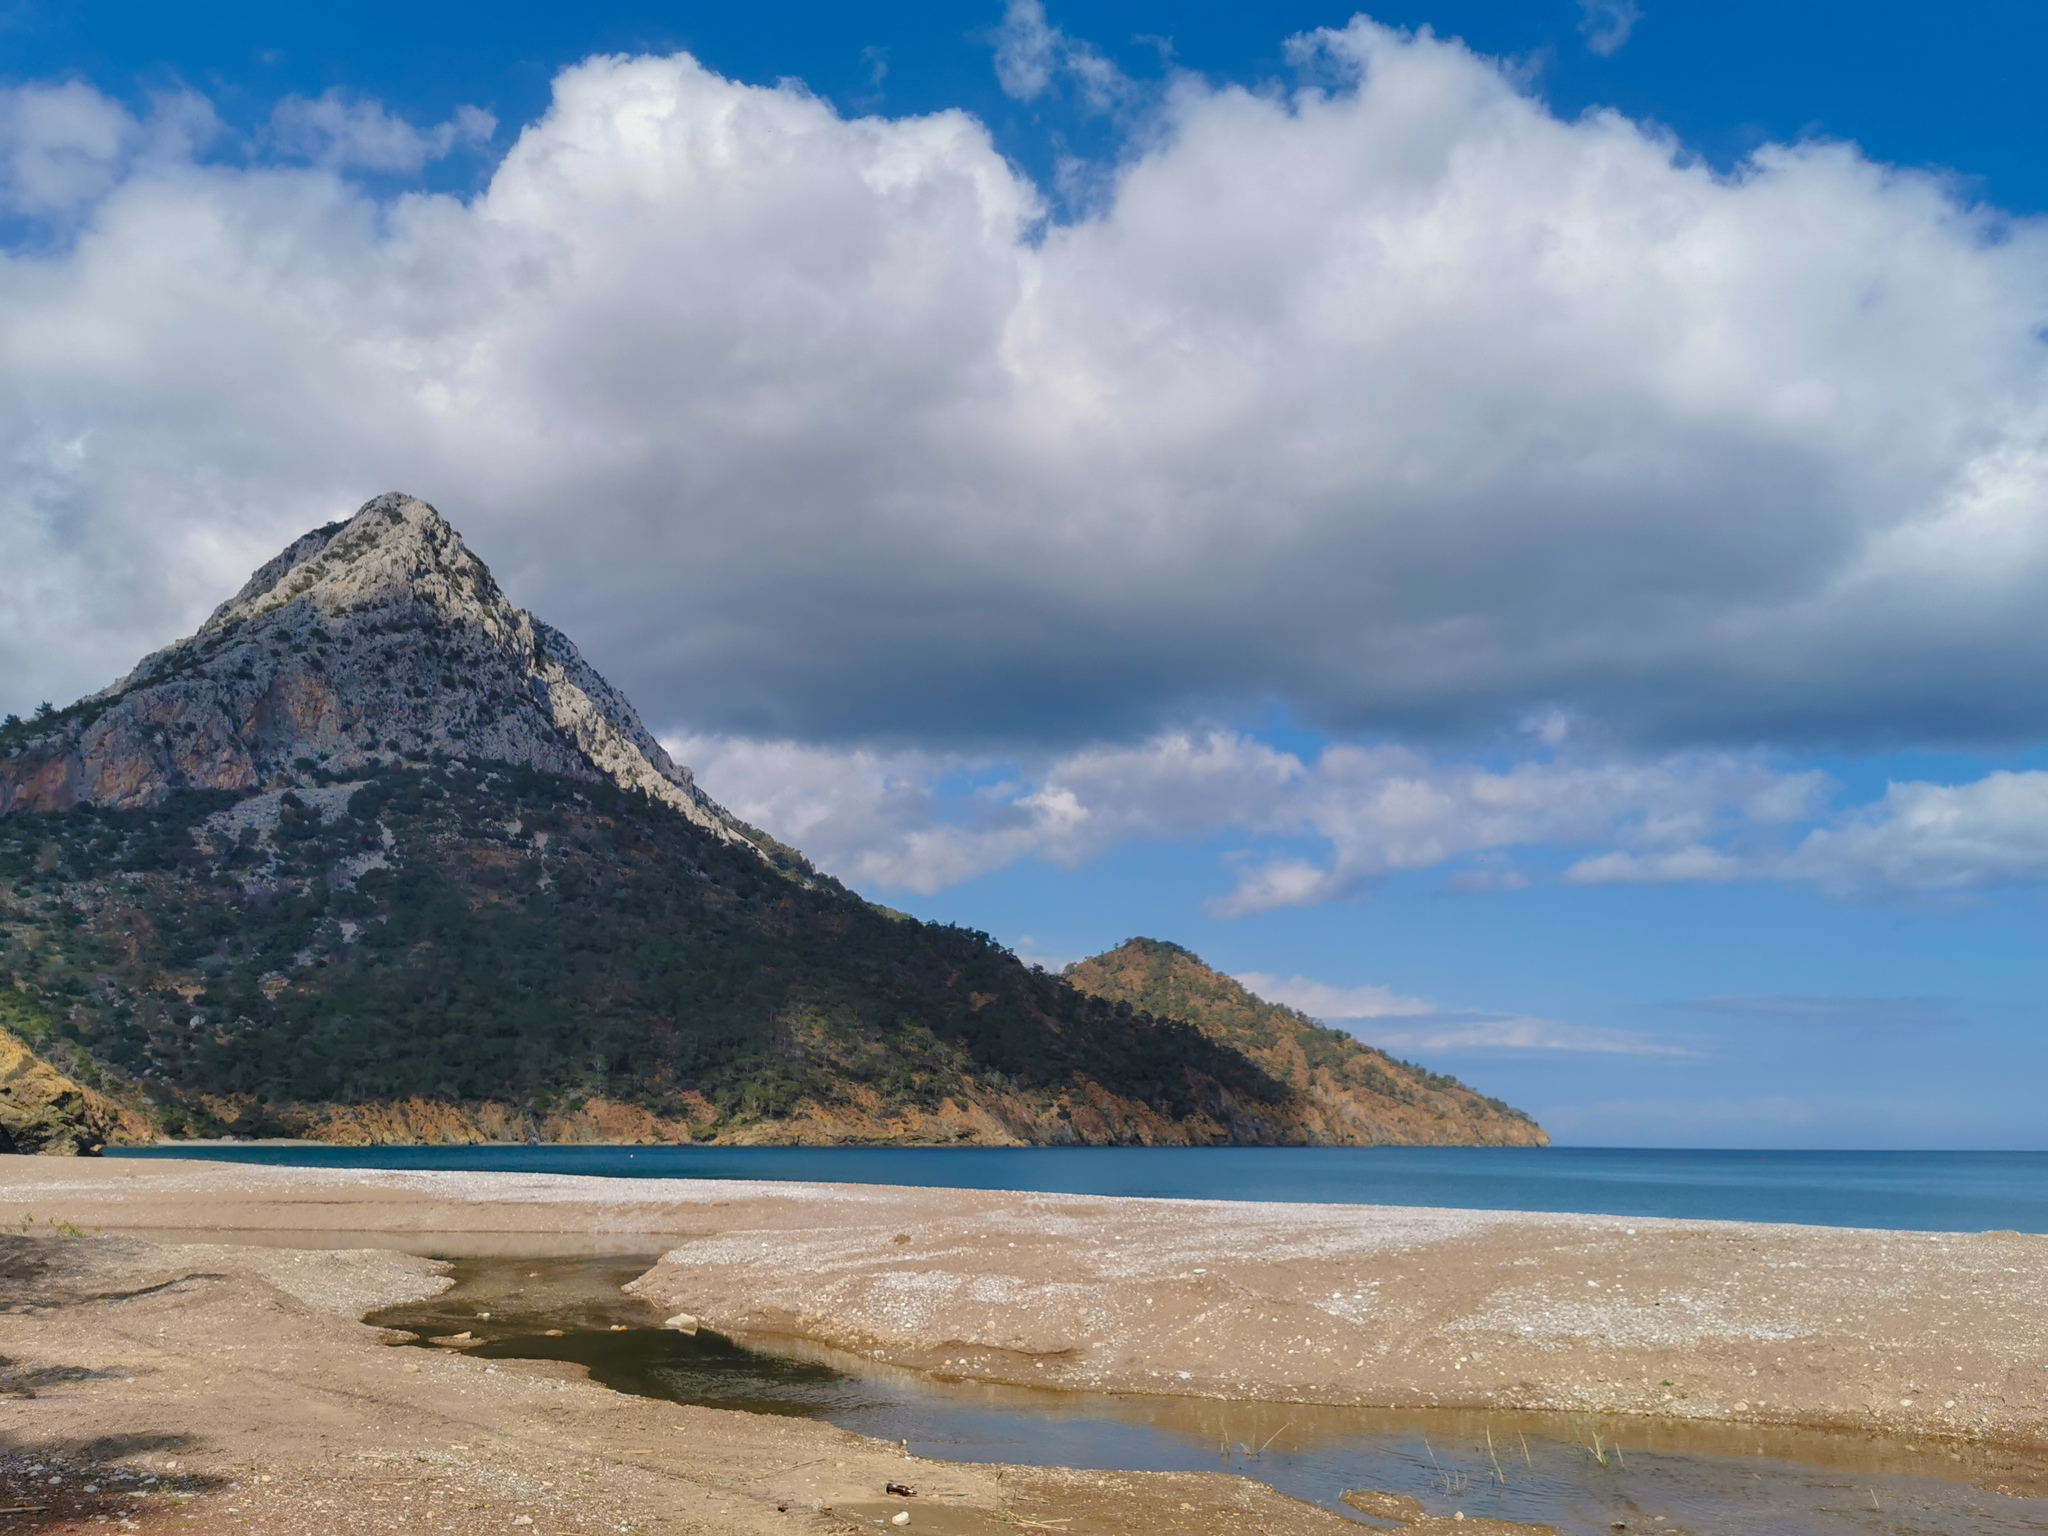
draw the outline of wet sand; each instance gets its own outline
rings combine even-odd
[[[792,1336],[902,1367],[1033,1386],[1382,1406],[1613,1413],[1738,1424],[1816,1425],[2020,1445],[2048,1442],[2048,1240],[1460,1211],[1131,1200],[901,1188],[276,1168],[217,1162],[0,1160],[0,1225],[55,1218],[86,1229],[214,1237],[218,1246],[32,1238],[26,1278],[9,1278],[0,1349],[36,1399],[0,1398],[9,1451],[77,1456],[118,1443],[217,1482],[188,1508],[239,1509],[233,1528],[250,1530],[450,1528],[534,1520],[536,1530],[873,1529],[885,1480],[919,1482],[913,1530],[1357,1530],[1338,1517],[1222,1474],[1096,1474],[920,1464],[827,1427],[621,1398],[577,1378],[576,1368],[384,1349],[357,1317],[445,1283],[416,1253],[663,1253],[636,1288],[654,1306],[732,1334]],[[347,1243],[362,1251],[320,1254],[247,1242],[282,1233],[310,1248]]]
[[[979,1536],[1021,1528],[1183,1536],[1224,1528],[1309,1533],[1354,1530],[1339,1518],[1241,1477],[1078,1473],[933,1464],[819,1423],[710,1410],[619,1395],[586,1380],[580,1368],[388,1347],[385,1334],[356,1320],[364,1310],[439,1288],[441,1265],[382,1250],[307,1252],[250,1246],[159,1245],[121,1237],[0,1237],[0,1281],[8,1310],[0,1319],[0,1530],[255,1533],[259,1536],[398,1531],[553,1533],[867,1531],[908,1508],[913,1531]],[[911,1483],[914,1499],[884,1497],[889,1481]]]

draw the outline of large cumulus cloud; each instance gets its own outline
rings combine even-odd
[[[797,739],[892,735],[933,745],[1119,738],[1274,697],[1335,730],[1453,732],[1564,704],[1644,743],[1981,742],[2038,738],[2048,503],[2048,236],[1836,144],[1769,147],[1730,177],[1614,114],[1561,122],[1490,60],[1363,22],[1297,42],[1298,80],[1267,92],[1181,80],[1139,126],[1094,215],[1060,225],[969,116],[847,119],[797,87],[747,88],[680,58],[595,59],[568,71],[477,196],[374,198],[340,171],[137,150],[149,128],[78,89],[8,97],[1,185],[24,236],[0,264],[1,664],[11,707],[92,687],[193,619],[286,536],[396,486],[436,499],[529,605],[573,631],[657,719],[675,727]]]

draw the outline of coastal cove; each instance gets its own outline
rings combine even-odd
[[[109,1151],[119,1158],[201,1158],[308,1168],[562,1174],[611,1177],[822,1182],[1100,1196],[1403,1206],[1776,1223],[1914,1231],[2048,1233],[2048,1152],[1724,1150],[1604,1148],[1030,1148],[579,1146],[478,1145],[354,1147],[259,1142],[176,1144]]]

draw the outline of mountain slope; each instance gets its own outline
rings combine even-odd
[[[0,992],[35,1051],[127,1114],[125,1133],[300,1135],[341,1141],[614,1140],[1265,1143],[1322,1139],[1327,1110],[1228,1041],[1027,968],[982,934],[906,920],[864,901],[708,799],[567,639],[515,606],[432,507],[388,495],[290,545],[188,639],[155,653],[105,693],[0,728]]]
[[[488,571],[433,508],[414,498],[391,493],[369,502],[352,518],[306,534],[265,565],[192,636],[148,657],[114,687],[47,718],[11,723],[0,733],[0,811],[61,811],[83,803],[121,809],[156,806],[181,789],[252,790],[290,772],[302,758],[336,773],[396,754],[415,761],[435,752],[526,765],[567,777],[637,788],[723,840],[747,840],[739,824],[709,801],[645,729],[631,705],[592,669],[568,639],[509,603]]]
[[[402,1140],[487,1138],[829,1140],[903,1137],[997,1142],[1266,1140],[1259,1110],[1289,1097],[1258,1068],[1184,1024],[1140,1018],[1027,969],[980,934],[895,919],[820,878],[803,884],[638,793],[515,767],[448,762],[234,798],[223,793],[177,795],[154,811],[92,811],[0,821],[0,879],[10,879],[8,962],[60,1041],[76,1042],[104,1071],[98,1087],[151,1097],[167,1130]]]
[[[1285,1006],[1266,1002],[1177,944],[1138,937],[1113,950],[1066,967],[1062,975],[1082,992],[1161,1016],[1188,1020],[1214,1041],[1238,1051],[1288,1087],[1302,1107],[1300,1122],[1305,1139],[1324,1144],[1548,1145],[1548,1136],[1527,1116],[1452,1079],[1400,1061]]]
[[[97,1154],[110,1139],[148,1133],[147,1122],[77,1081],[35,1051],[24,1034],[42,1043],[43,1021],[13,993],[0,990],[0,1154]]]

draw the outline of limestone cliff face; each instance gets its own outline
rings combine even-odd
[[[148,808],[182,789],[255,790],[282,780],[305,758],[338,775],[373,761],[417,761],[433,754],[519,764],[587,781],[606,779],[664,802],[722,840],[748,844],[747,830],[709,799],[651,736],[628,701],[589,666],[568,638],[509,603],[486,568],[431,506],[412,497],[390,493],[368,502],[353,518],[309,532],[264,566],[192,636],[147,657],[119,684],[16,736],[0,759],[0,813],[63,811],[84,802],[119,809]]]

